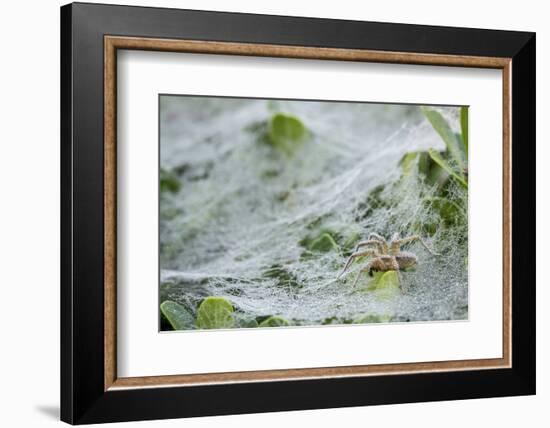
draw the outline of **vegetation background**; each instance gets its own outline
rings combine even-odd
[[[356,323],[463,320],[468,316],[468,107],[261,99],[255,99],[162,95],[160,101],[160,278],[161,324],[164,329],[242,328]],[[374,279],[359,271],[373,258],[361,257],[339,278],[345,263],[357,244],[374,232],[390,240],[396,234],[401,238],[416,236],[422,238],[402,248],[416,254],[419,262],[411,270],[374,273]],[[427,240],[439,255],[424,247]]]

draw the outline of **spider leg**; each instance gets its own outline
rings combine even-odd
[[[362,247],[370,245],[374,245],[377,247],[378,251],[383,251],[382,244],[379,240],[375,239],[371,239],[369,238],[368,240],[359,242],[356,246],[355,251],[356,252]]]
[[[419,235],[414,235],[398,240],[392,242],[394,242],[399,246],[400,246],[417,241],[420,241],[422,245],[426,248],[427,251],[433,255],[438,256],[442,255],[441,254],[434,252]]]
[[[370,269],[370,267],[366,267],[362,269],[358,272],[358,273],[352,286],[352,288],[355,288],[362,274],[369,271]]]
[[[403,280],[402,274],[401,274],[400,270],[397,270],[398,279],[401,290],[403,294],[407,293],[408,289],[408,285],[405,284]]]
[[[399,235],[398,233],[394,233],[390,241],[389,245],[390,249],[389,253],[393,255],[398,254],[400,250],[401,240],[399,239]]]
[[[348,259],[344,268],[337,278],[339,278],[343,275],[354,260],[355,258],[377,254],[376,251],[371,249],[372,250],[368,250],[360,252],[354,252]]]
[[[382,242],[386,242],[386,239],[377,233],[375,232],[371,232],[368,237],[368,239],[370,239],[374,238]]]
[[[380,242],[380,252],[384,254],[388,253],[388,243],[386,239],[382,236],[375,232],[371,232],[368,237],[369,240],[374,238]]]

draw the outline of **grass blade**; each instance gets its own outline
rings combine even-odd
[[[466,180],[454,170],[440,154],[440,153],[432,149],[431,148],[428,152],[432,160],[437,163],[440,167],[446,171],[462,185],[463,187],[468,188],[468,184]]]
[[[445,118],[437,111],[426,108],[421,108],[424,114],[433,127],[443,140],[451,157],[456,164],[459,170],[460,171],[464,170],[464,158],[462,148],[462,144],[458,139],[455,133],[453,132]]]
[[[467,106],[462,106],[460,111],[461,133],[462,139],[464,146],[464,150],[467,158],[468,152],[468,116],[469,110]]]

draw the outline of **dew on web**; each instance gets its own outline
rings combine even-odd
[[[444,144],[416,106],[355,103],[335,103],[182,97],[162,97],[161,104],[161,166],[177,175],[182,187],[175,193],[161,193],[160,222],[161,296],[179,302],[192,310],[205,296],[225,296],[239,311],[256,317],[278,315],[301,325],[312,325],[356,319],[359,315],[391,313],[394,321],[411,321],[465,319],[468,313],[467,246],[467,209],[452,201],[467,200],[466,190],[457,185],[448,187],[448,198],[456,207],[457,221],[442,225],[436,190],[418,173],[403,174],[399,163],[405,154],[429,149],[444,150]],[[441,256],[433,256],[418,242],[405,248],[418,256],[417,270],[399,273],[408,291],[391,299],[375,299],[372,294],[359,291],[370,279],[365,273],[355,289],[352,285],[364,262],[355,263],[343,279],[337,279],[355,242],[372,232],[390,238],[395,232],[402,236],[421,234]],[[274,111],[290,113],[301,119],[310,132],[310,138],[291,156],[278,152],[262,141],[262,125]],[[459,129],[457,108],[438,108],[455,129]],[[328,247],[318,251],[310,251],[314,240]]]

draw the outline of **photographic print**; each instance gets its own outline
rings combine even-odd
[[[248,328],[290,327],[405,322],[430,322],[468,319],[468,108],[464,106],[438,106],[332,101],[240,98],[159,94],[159,232],[160,239],[159,318],[161,331]]]

